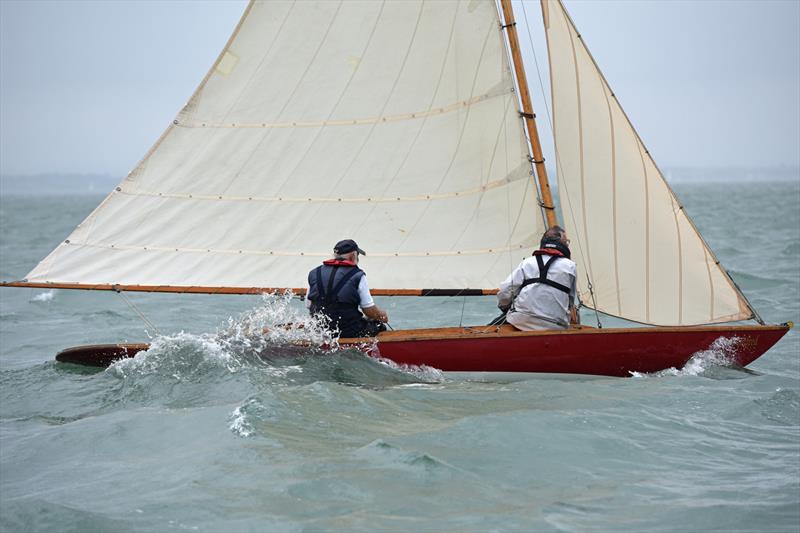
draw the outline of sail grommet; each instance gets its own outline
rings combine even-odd
[[[114,189],[118,192],[120,192],[122,190],[121,187],[119,187],[119,186]]]
[[[176,125],[180,124],[178,123],[180,122],[176,119],[177,120],[173,120],[173,124]]]

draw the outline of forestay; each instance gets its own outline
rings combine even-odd
[[[671,190],[625,114],[559,0],[544,0],[542,4],[550,58],[554,130],[556,148],[559,192],[565,224],[571,232],[573,255],[579,266],[579,288],[583,302],[592,303],[588,283],[592,283],[597,308],[606,313],[645,323],[663,325],[684,325],[730,321],[751,318],[751,310],[704,242]]]
[[[190,287],[245,292],[253,288],[304,288],[308,270],[330,255],[334,242],[353,237],[369,254],[364,266],[376,292],[398,293],[407,288],[493,289],[536,244],[544,227],[538,206],[511,72],[494,1],[322,1],[253,2],[249,5],[228,44],[187,105],[142,161],[80,226],[27,276],[29,283],[51,282],[56,286],[118,285],[135,290],[171,290]]]

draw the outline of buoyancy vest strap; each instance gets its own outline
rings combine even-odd
[[[544,263],[541,255],[535,255],[539,269],[539,277],[535,278],[528,278],[524,279],[520,287],[520,291],[526,286],[535,283],[541,283],[552,287],[565,293],[570,294],[571,290],[570,288],[547,278],[547,274],[551,265],[558,260],[559,256],[552,256],[550,260],[546,263]]]
[[[326,303],[332,303],[336,297],[336,293],[332,291],[332,289],[336,273],[339,267],[338,266],[334,266],[331,271],[328,281],[327,288],[322,295],[323,299]]]
[[[338,299],[338,295],[346,283],[354,276],[360,272],[360,270],[356,268],[352,268],[344,274],[338,284],[334,288],[332,293],[334,298]],[[331,280],[333,280],[333,273],[331,276]]]
[[[316,285],[320,300],[324,300],[325,296],[325,292],[323,284],[322,275],[322,267],[315,269],[316,275]]]

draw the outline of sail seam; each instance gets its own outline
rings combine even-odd
[[[386,193],[405,167],[410,157],[415,151],[418,142],[427,123],[429,117],[425,116],[415,133],[414,137],[408,145],[402,159],[396,167],[389,182],[383,187],[382,194]],[[451,49],[456,20],[457,20],[458,10],[454,9],[447,42],[447,47],[442,57],[442,65],[439,69],[439,75],[435,86],[428,102],[428,108],[431,109],[439,92],[444,74],[444,70]],[[357,228],[355,234],[361,233],[365,225],[370,222],[377,206],[373,206],[370,210],[369,213]],[[377,28],[377,22],[373,31]]]
[[[705,246],[703,246],[704,260],[708,276],[709,285],[710,303],[710,312],[709,316],[713,319],[715,311],[715,297],[714,284],[710,265],[709,260],[708,253]]]
[[[450,173],[457,158],[463,141],[464,135],[470,118],[471,106],[466,106],[466,116],[459,130],[458,137],[447,167],[441,175],[435,190],[439,191]],[[494,29],[494,19],[489,26],[484,38],[481,49],[470,86],[470,95],[474,94],[480,71],[491,33]],[[417,228],[423,219],[428,215],[429,204],[422,211],[412,225],[411,229],[405,238],[400,241],[400,246],[404,245],[407,241],[409,237]]]
[[[330,33],[337,20],[343,4],[343,0],[340,1],[331,17],[326,29],[305,69],[297,80],[291,92],[287,97],[277,115],[279,118],[291,103],[295,95],[313,66],[320,51],[327,40]],[[266,142],[273,130],[268,130],[258,142],[256,146],[256,150],[252,151],[249,156],[242,161],[234,176],[233,182],[240,176],[242,171],[250,162],[255,155]],[[279,33],[283,32],[287,17],[282,23]],[[229,116],[234,104],[232,104],[225,116]],[[249,85],[253,78],[248,81]],[[294,3],[290,9],[294,8]]]
[[[592,281],[594,278],[591,257],[591,243],[588,230],[586,204],[585,181],[584,143],[583,122],[583,115],[580,88],[581,79],[573,33],[574,28],[568,27],[576,81],[576,100],[579,140],[580,187],[581,191],[581,213],[584,239],[579,239],[586,243],[587,251],[585,255],[587,275]]]
[[[672,208],[676,230],[677,242],[677,246],[678,288],[678,323],[682,323],[683,307],[683,252],[681,232],[678,218],[679,206],[674,196],[671,196]]]
[[[614,260],[614,264],[615,284],[618,309],[618,313],[622,316],[621,301],[621,295],[619,273],[618,232],[617,202],[616,163],[616,145],[615,128],[611,105],[608,95],[608,87],[603,83],[603,92],[605,96],[607,106],[610,132],[611,152],[611,171],[612,193],[612,216]]]
[[[727,280],[728,285],[737,296],[739,308],[749,310],[751,314],[758,316],[756,312],[745,295],[733,280],[729,273],[720,263],[714,252],[710,247],[691,218],[684,210],[682,219],[689,224],[696,238],[700,240],[707,254],[714,260],[715,264]],[[644,167],[645,154],[653,166],[660,181],[673,197],[677,197],[658,166],[655,160],[631,122],[630,118],[617,100],[618,107],[640,146],[640,155]],[[650,308],[650,239],[649,200],[648,179],[645,179],[646,209],[647,218],[646,222],[647,234],[646,241],[647,259],[647,306],[646,315],[649,322]],[[609,84],[591,53],[586,46],[586,52],[606,86],[610,88]],[[575,27],[574,23],[564,7],[562,0],[556,0],[560,5],[562,13],[571,26]],[[746,318],[746,313],[741,313],[737,319]],[[615,95],[612,90],[612,98]]]
[[[317,142],[323,132],[323,127],[319,127],[300,158],[297,159],[291,171],[287,173],[280,185],[278,191],[281,191],[291,179],[297,170],[314,150]],[[344,97],[348,94],[352,82],[355,78],[361,67],[361,61],[359,60],[349,77],[347,82],[341,91],[335,103],[328,114],[326,121],[329,121],[339,107]],[[383,1],[376,16],[368,37],[361,50],[358,57],[363,58],[369,49],[375,36],[377,29],[381,22],[386,3],[387,2]],[[274,130],[270,129],[265,136],[266,139]]]
[[[384,101],[380,111],[381,117],[394,97],[399,82],[403,76],[411,52],[414,47],[422,18],[425,8],[424,0],[419,6],[414,26],[400,64],[389,91]],[[365,148],[371,140],[376,128],[377,123],[373,123],[368,132],[363,138],[360,145],[351,158],[345,169],[340,173],[338,178],[330,185],[329,190],[336,190],[345,178],[349,175],[352,168],[359,160]],[[395,175],[387,186],[391,186],[396,177]],[[380,23],[376,22],[375,30]]]
[[[639,143],[639,154],[642,165],[645,199],[645,288],[646,306],[645,315],[649,324],[650,319],[651,296],[650,273],[650,250],[651,246],[650,237],[650,205],[649,182],[649,178],[643,154],[642,153],[643,145]]]

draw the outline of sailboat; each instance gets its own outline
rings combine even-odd
[[[307,272],[329,256],[332,243],[351,236],[369,250],[367,272],[372,294],[413,297],[494,295],[497,285],[536,245],[545,228],[559,224],[528,88],[511,0],[373,1],[254,1],[250,2],[227,44],[187,104],[146,155],[98,207],[21,281],[3,282],[4,286],[155,292],[247,294],[289,290],[304,295]],[[370,339],[340,339],[340,345],[359,347],[400,364],[432,366],[447,371],[549,372],[621,376],[682,366],[695,354],[724,342],[732,364],[745,366],[769,350],[793,325],[766,325],[699,234],[629,120],[560,0],[541,0],[551,73],[552,123],[562,222],[571,235],[581,300],[588,308],[638,324],[627,328],[574,326],[567,330],[524,332],[509,325],[395,330]],[[147,344],[81,346],[61,351],[57,360],[102,366],[147,349]]]

